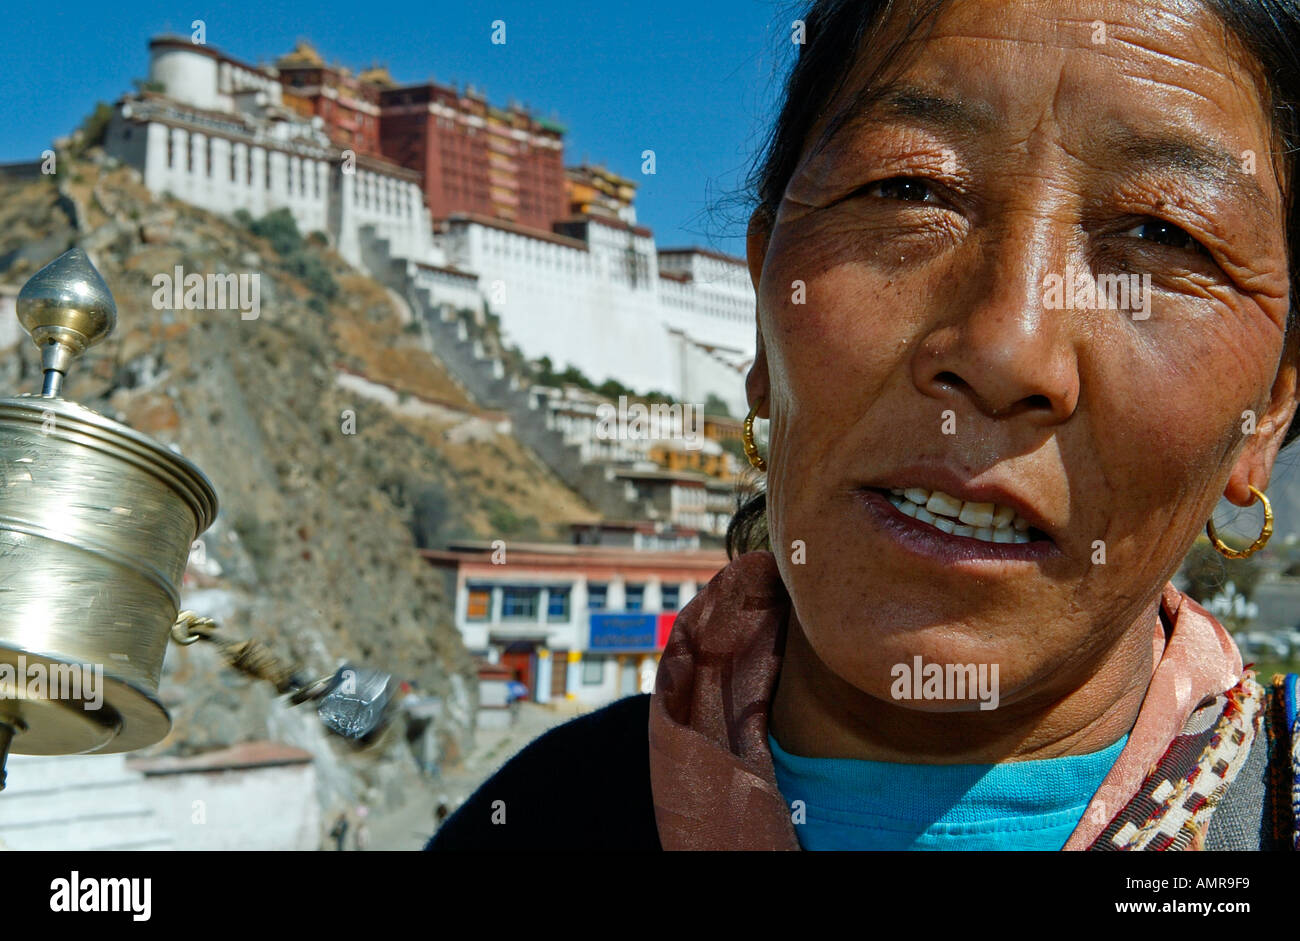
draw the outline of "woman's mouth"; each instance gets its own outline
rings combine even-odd
[[[916,487],[902,488],[863,487],[856,491],[885,534],[910,554],[922,556],[949,565],[977,565],[982,569],[987,563],[1044,562],[1060,555],[1060,550],[1053,540],[1022,517],[1011,507],[989,502],[964,501],[942,491]]]
[[[1045,538],[1011,508],[988,502],[963,501],[942,491],[915,487],[906,489],[893,488],[886,492],[887,499],[904,514],[948,534],[991,543],[1028,543],[1037,538]]]

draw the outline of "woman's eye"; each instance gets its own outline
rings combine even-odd
[[[1143,222],[1122,233],[1121,235],[1154,241],[1160,244],[1179,249],[1186,249],[1197,253],[1208,254],[1203,246],[1185,230],[1171,223],[1159,220],[1152,219]]]
[[[872,184],[864,188],[863,192],[874,194],[890,199],[895,199],[910,202],[923,202],[932,201],[934,194],[930,186],[920,179],[908,177],[895,177]]]

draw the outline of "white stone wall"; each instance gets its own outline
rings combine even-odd
[[[170,192],[175,198],[225,215],[243,208],[256,217],[279,208],[289,208],[302,232],[329,232],[330,164],[325,153],[306,151],[291,153],[194,129],[151,121],[143,124],[117,117],[106,140],[106,151],[125,162],[139,166],[146,186],[154,193]],[[142,157],[138,142],[143,141]]]
[[[490,310],[500,316],[503,333],[531,359],[549,355],[558,370],[571,363],[598,384],[611,376],[633,389],[675,392],[681,385],[672,374],[673,344],[660,322],[656,292],[629,285],[608,252],[588,250],[476,223],[453,222],[446,243],[450,261],[479,274],[479,287]]]
[[[753,359],[753,347],[744,353],[726,353],[710,352],[686,336],[680,335],[679,351],[683,364],[684,386],[681,393],[685,401],[703,405],[711,391],[725,402],[732,417],[742,417],[749,411],[744,384],[746,370],[737,369],[738,361],[747,363]],[[748,328],[752,336],[752,325]]]
[[[152,50],[149,80],[163,84],[167,97],[196,107],[214,111],[234,111],[240,106],[236,99],[242,93],[257,92],[262,94],[267,104],[281,104],[281,83],[276,79],[228,60],[218,60],[201,47],[191,48],[164,46]]]
[[[740,264],[724,268],[719,261],[716,268],[707,268],[708,279],[682,282],[666,278],[660,279],[659,290],[664,321],[672,327],[683,331],[699,342],[715,345],[747,348],[752,356],[755,318],[755,301],[752,287]],[[665,271],[675,268],[660,264]],[[741,339],[748,334],[748,341]]]
[[[152,51],[149,75],[150,81],[161,83],[165,88],[165,95],[178,101],[208,110],[218,110],[222,107],[221,96],[218,90],[218,62],[212,57],[200,51],[180,48],[162,47]]]
[[[388,241],[390,253],[393,257],[427,261],[432,247],[431,221],[418,183],[358,167],[351,173],[341,173],[340,194],[343,210],[341,225],[353,232],[372,225],[377,236]],[[339,237],[340,253],[355,265],[360,263],[359,245],[355,258],[349,256],[348,239]]]
[[[583,660],[578,665],[576,685],[572,684],[568,686],[567,691],[573,694],[575,699],[585,704],[596,706],[611,702],[617,697],[618,671],[618,663],[616,657],[604,654],[596,654],[589,657],[584,654]],[[599,663],[601,668],[601,680],[599,684],[588,685],[583,682],[585,663],[589,660]]]
[[[320,841],[320,814],[313,763],[148,776],[143,783],[158,826],[173,839],[173,849],[202,851],[223,850],[318,850]]]
[[[357,231],[364,226],[373,226],[377,235],[388,240],[392,256],[428,261],[434,256],[430,218],[417,182],[366,169],[347,174],[325,149],[299,146],[289,151],[266,142],[235,140],[199,129],[153,121],[131,121],[132,104],[112,120],[105,145],[108,153],[140,169],[146,186],[155,193],[169,192],[178,199],[224,215],[243,208],[257,218],[279,208],[289,209],[303,234],[318,231],[331,235],[341,254],[353,264],[362,264]],[[457,306],[482,306],[462,291],[456,299]]]
[[[454,219],[442,243],[452,263],[479,273],[479,288],[491,310],[499,315],[507,341],[518,345],[530,359],[549,355],[558,371],[571,363],[598,384],[610,376],[639,391],[662,390],[689,402],[703,403],[710,392],[722,397],[734,414],[744,414],[743,375],[699,350],[698,343],[726,347],[732,359],[752,360],[754,348],[753,296],[742,267],[699,256],[698,273],[709,281],[684,283],[659,278],[655,265],[643,261],[653,249],[653,240],[594,224],[589,226],[588,250],[474,222]],[[637,265],[632,273],[626,252],[630,242]]]
[[[418,265],[411,265],[408,270],[418,287],[426,289],[430,292],[433,305],[446,304],[455,309],[469,309],[481,314],[484,307],[483,295],[479,291],[476,278],[460,276],[452,273]]]
[[[144,776],[128,768],[124,754],[47,756],[10,755],[7,788],[0,796],[0,850],[24,851],[141,850],[163,850],[176,848],[175,836],[161,820]]]

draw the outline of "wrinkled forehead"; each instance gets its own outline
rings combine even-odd
[[[873,39],[863,42],[840,90],[820,112],[804,143],[802,161],[826,149],[844,146],[854,135],[882,118],[931,123],[959,136],[992,135],[1023,139],[1032,132],[1059,134],[1063,147],[1076,148],[1082,138],[1133,136],[1146,129],[1152,139],[1201,141],[1200,155],[1187,151],[1178,158],[1228,172],[1247,149],[1266,156],[1275,150],[1266,86],[1258,62],[1207,5],[1189,0],[1081,2],[1071,0],[952,0],[908,36],[909,5],[900,5]]]

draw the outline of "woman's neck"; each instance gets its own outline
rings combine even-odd
[[[997,709],[935,712],[911,709],[868,695],[829,670],[812,649],[793,610],[786,631],[784,655],[769,718],[769,729],[785,751],[795,755],[925,764],[983,764],[1091,753],[1111,745],[1133,727],[1160,653],[1152,636],[1159,609],[1158,596],[1100,662],[1066,685],[1063,695],[1059,685],[1003,698]]]

